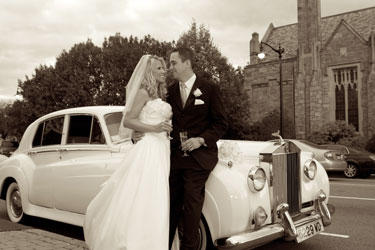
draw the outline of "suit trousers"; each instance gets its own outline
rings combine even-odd
[[[198,245],[199,236],[198,232],[200,219],[204,201],[205,189],[205,184],[211,171],[203,169],[191,156],[186,157],[182,157],[182,152],[174,152],[171,157],[170,186],[170,248],[172,243],[176,229],[182,219],[183,236],[180,250],[195,250]]]

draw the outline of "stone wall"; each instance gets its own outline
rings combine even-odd
[[[368,137],[368,104],[369,100],[367,94],[369,90],[368,82],[369,74],[369,61],[368,44],[360,37],[353,33],[349,26],[342,22],[338,27],[332,36],[323,47],[321,59],[322,76],[323,78],[322,85],[323,93],[324,107],[322,110],[324,119],[328,121],[335,121],[334,111],[329,108],[334,106],[334,89],[329,87],[330,84],[334,84],[332,79],[329,78],[330,70],[337,68],[351,66],[359,66],[358,77],[360,87],[359,92],[359,114],[360,130],[364,136]]]
[[[251,107],[250,116],[253,123],[261,120],[270,112],[274,110],[279,110],[280,106],[280,93],[279,76],[280,78],[279,69],[280,67],[279,62],[271,62],[266,64],[248,65],[245,69],[245,88],[250,99],[250,105]],[[293,127],[293,132],[290,132],[284,136],[290,138],[294,137],[294,109],[293,86],[295,83],[295,60],[288,60],[282,63],[283,91],[283,122],[285,127]]]
[[[370,40],[370,46],[369,50],[370,60],[369,78],[368,76],[367,86],[368,92],[367,91],[368,101],[368,138],[372,137],[370,136],[375,136],[375,31],[374,31],[371,36],[369,40]]]

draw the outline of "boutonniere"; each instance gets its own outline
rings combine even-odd
[[[198,87],[193,93],[193,95],[197,98],[202,95],[202,93],[200,89]]]

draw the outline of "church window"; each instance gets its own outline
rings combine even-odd
[[[357,67],[350,67],[348,68],[335,69],[333,72],[334,73],[335,91],[335,103],[336,111],[335,109],[336,120],[341,120],[346,121],[347,124],[352,124],[356,128],[357,132],[359,128],[358,109],[358,78]]]

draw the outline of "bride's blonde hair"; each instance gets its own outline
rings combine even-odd
[[[166,70],[166,64],[163,58],[152,55],[152,56],[149,57],[146,68],[143,83],[142,81],[140,89],[141,88],[145,89],[148,93],[149,97],[153,99],[157,98],[161,98],[162,100],[166,100],[167,94],[167,89],[166,82],[160,83],[158,83],[152,73],[156,66],[157,61],[161,62],[163,68]]]

